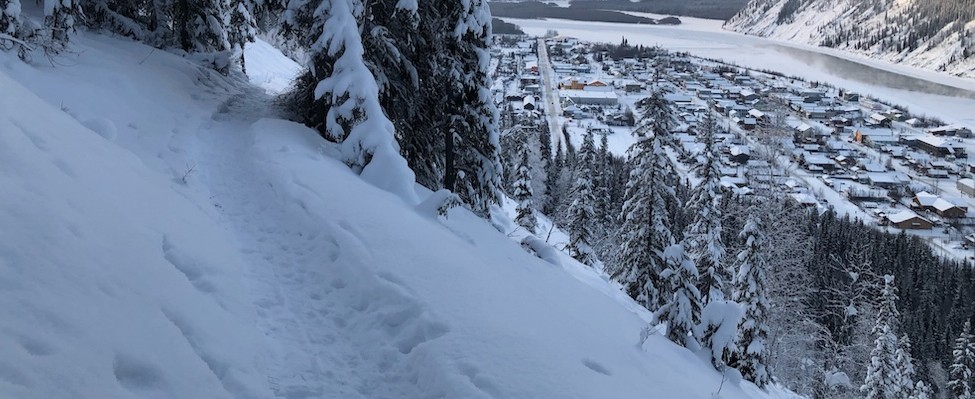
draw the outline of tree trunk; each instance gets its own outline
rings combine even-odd
[[[453,135],[454,129],[449,127],[444,129],[445,135],[444,139],[445,141],[444,188],[451,191],[454,191],[456,180],[455,156],[454,149]]]

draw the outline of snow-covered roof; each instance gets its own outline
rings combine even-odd
[[[932,207],[939,198],[938,196],[925,192],[920,192],[915,195],[915,200],[920,206],[927,207]]]
[[[875,183],[880,183],[897,184],[901,182],[897,175],[893,173],[868,173],[867,176],[870,182]]]
[[[887,216],[888,220],[894,223],[899,223],[916,218],[931,222],[926,219],[918,215],[912,211],[905,210],[900,212],[893,214]]]
[[[937,198],[933,204],[933,208],[940,212],[942,212],[958,206],[942,198]]]

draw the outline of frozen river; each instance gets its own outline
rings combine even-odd
[[[522,27],[527,34],[540,35],[553,28],[560,34],[590,41],[619,43],[624,36],[631,44],[658,45],[671,51],[685,51],[694,55],[722,60],[743,66],[776,71],[810,80],[826,82],[908,107],[912,112],[939,117],[949,123],[958,123],[975,128],[975,81],[866,58],[833,50],[744,35],[722,30],[720,21],[683,18],[684,24],[677,26],[661,26],[554,20],[525,20],[504,18]]]

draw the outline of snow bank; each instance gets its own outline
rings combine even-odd
[[[216,226],[203,198],[179,191],[166,176],[149,170],[134,156],[110,143],[0,72],[0,186],[4,187],[0,202],[0,287],[5,295],[0,314],[0,396],[21,398],[116,397],[267,397],[267,382],[260,370],[263,342],[252,325],[252,312],[241,275],[243,264],[226,232]]]

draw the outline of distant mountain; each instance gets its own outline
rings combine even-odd
[[[755,35],[790,40],[813,45],[836,48],[876,58],[923,68],[947,72],[955,75],[975,78],[975,2],[952,0],[752,0],[724,25],[728,29]]]

